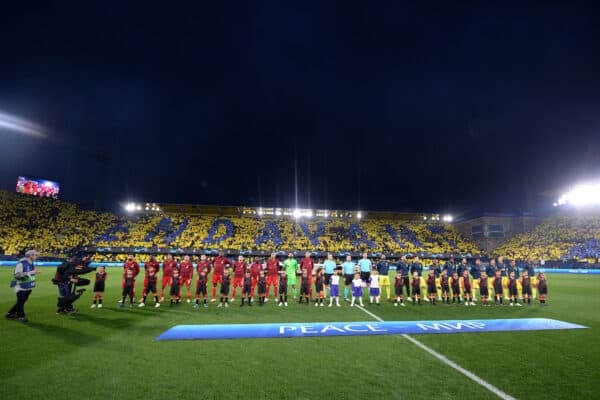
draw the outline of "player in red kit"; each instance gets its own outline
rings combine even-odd
[[[145,262],[144,265],[145,274],[144,278],[142,294],[142,298],[140,299],[140,303],[144,302],[143,301],[143,298],[147,296],[146,289],[147,285],[148,287],[148,278],[150,269],[154,269],[154,270],[157,276],[160,268],[159,269],[159,264],[156,260],[154,256],[150,256],[150,257],[149,261]]]
[[[192,294],[191,291],[191,286],[193,274],[194,267],[189,255],[185,255],[183,260],[181,261],[179,269],[180,275],[180,291],[179,298],[181,299],[181,295],[183,291],[183,287],[186,287],[186,292],[187,302],[190,303]]]
[[[235,301],[236,292],[238,287],[243,288],[244,276],[248,266],[244,259],[243,255],[239,255],[237,261],[233,265],[233,289],[231,301]]]
[[[207,277],[210,272],[211,268],[211,265],[209,260],[208,260],[206,254],[205,256],[204,254],[200,256],[200,259],[197,263],[197,272],[199,277],[200,273],[204,272]]]
[[[132,298],[135,299],[135,279],[139,273],[140,269],[139,264],[135,260],[133,254],[129,254],[124,264],[124,270],[122,282],[122,288],[126,287],[125,286],[125,279],[128,271],[132,271],[133,283],[133,294]]]
[[[307,274],[309,281],[309,296],[311,303],[313,300],[312,277],[314,266],[314,261],[310,256],[310,252],[306,252],[304,257],[300,262],[300,268],[303,272],[307,270]]]
[[[221,250],[218,256],[214,257],[213,262],[213,271],[212,282],[213,286],[211,303],[216,301],[216,290],[217,284],[222,283],[223,276],[225,269],[227,265],[232,265],[232,263],[229,259],[225,257],[223,252]]]
[[[251,297],[254,298],[255,289],[258,282],[259,274],[263,267],[262,263],[260,258],[254,258],[254,262],[250,265],[251,285]]]
[[[164,301],[164,296],[165,288],[172,285],[173,270],[178,268],[177,262],[173,258],[171,254],[168,254],[163,262],[163,274],[161,284],[161,295],[160,302]]]
[[[274,298],[276,299],[278,295],[278,283],[280,264],[279,260],[277,258],[275,253],[272,253],[266,264],[267,274],[267,280],[266,278],[267,287],[265,301],[268,301],[270,289],[272,285],[274,289]]]

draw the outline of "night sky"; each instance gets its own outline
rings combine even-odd
[[[124,200],[234,205],[297,206],[317,208],[467,213],[541,210],[555,199],[539,195],[575,182],[600,176],[600,9],[597,2],[463,2],[307,2],[211,2],[176,6],[177,2],[56,2],[48,1],[38,6],[23,1],[4,5],[0,17],[0,111],[26,118],[48,128],[44,140],[0,128],[0,187],[13,191],[17,175],[30,175],[60,181],[64,200],[111,209]],[[109,159],[100,169],[99,156]]]

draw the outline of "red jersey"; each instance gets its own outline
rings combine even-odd
[[[126,261],[124,264],[124,276],[126,276],[128,270],[129,270],[133,271],[133,276],[134,278],[139,274],[140,270],[139,264],[134,260],[130,261]]]
[[[257,262],[253,262],[250,267],[251,277],[255,279],[257,279],[262,268],[262,264],[261,264]]]
[[[155,269],[154,271],[153,269],[153,273],[147,275],[147,282],[149,283],[156,284],[157,282],[158,276]]]
[[[190,261],[182,261],[180,264],[180,278],[184,280],[191,279],[193,275],[193,263]]]
[[[300,262],[300,267],[302,271],[307,271],[309,275],[311,275],[314,267],[314,263],[313,259],[309,257],[304,257]]]
[[[223,275],[225,268],[226,265],[232,265],[231,261],[225,257],[218,256],[213,259],[214,274],[219,275]]]
[[[147,277],[149,273],[150,268],[154,268],[154,269],[157,273],[159,270],[159,263],[155,261],[147,261],[144,266],[145,270],[145,276]]]
[[[276,258],[269,258],[266,263],[267,267],[267,275],[270,276],[278,276],[280,264],[279,265],[279,260]]]
[[[207,260],[203,260],[205,261],[200,260],[197,264],[197,271],[199,275],[203,270],[207,276],[208,275],[210,271],[211,267],[210,262]]]
[[[234,273],[234,277],[239,278],[243,277],[247,268],[247,263],[243,261],[242,262],[236,261],[233,265]]]
[[[174,269],[178,269],[177,262],[174,260],[165,260],[163,263],[163,277],[172,277],[173,275],[173,271]]]

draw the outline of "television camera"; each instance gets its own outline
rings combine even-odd
[[[66,312],[74,312],[73,303],[84,293],[86,289],[81,287],[91,284],[91,280],[80,276],[96,270],[96,268],[88,266],[91,262],[89,256],[82,257],[71,257],[58,266],[52,282],[59,287],[59,295],[57,303],[59,313]]]

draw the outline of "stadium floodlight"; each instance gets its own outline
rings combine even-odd
[[[137,211],[141,211],[142,208],[141,205],[137,205],[136,208]]]
[[[450,215],[444,215],[442,218],[443,222],[451,222],[453,221],[453,217]]]
[[[358,211],[356,214],[356,216],[359,220],[360,219],[362,218],[362,212]]]
[[[574,189],[570,192],[569,199],[572,204],[576,206],[600,205],[600,184],[587,184],[583,185],[579,185],[573,188]]]
[[[276,210],[275,213],[276,216],[281,216],[282,214],[283,213],[279,210]]]
[[[301,217],[301,211],[298,209],[294,209],[292,214],[294,218],[298,219],[299,218]]]
[[[257,212],[258,215],[261,216],[265,213],[264,212],[262,209],[258,209]]]
[[[311,210],[307,210],[305,214],[307,216],[305,217],[312,218],[313,216],[313,211]]]
[[[124,208],[127,212],[131,212],[135,211],[136,208],[135,203],[129,202],[131,203],[127,203]]]
[[[576,207],[595,206],[600,206],[600,181],[595,183],[588,183],[575,185],[570,191],[560,196],[555,203],[555,206],[572,205]]]

